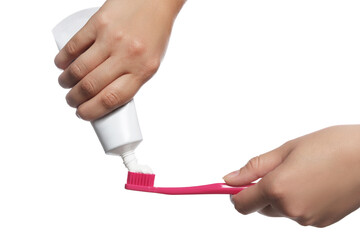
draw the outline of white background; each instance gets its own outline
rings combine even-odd
[[[158,73],[140,90],[135,99],[144,140],[137,150],[138,157],[155,170],[158,186],[181,186],[203,184],[222,181],[222,176],[241,167],[252,157],[274,148],[291,139],[331,125],[359,123],[360,33],[360,1],[323,0],[283,1],[275,0],[240,1],[189,0],[176,21],[166,56]],[[126,179],[126,171],[120,158],[105,155],[90,124],[75,117],[74,110],[67,106],[64,98],[66,93],[56,82],[60,72],[52,63],[57,51],[51,30],[61,19],[81,9],[101,5],[103,1],[89,0],[76,0],[48,1],[34,0],[30,1],[7,1],[2,3],[0,19],[1,106],[0,135],[0,239],[198,239],[358,239],[360,212],[355,212],[336,224],[324,229],[301,226],[291,220],[280,218],[268,218],[258,214],[243,216],[235,211],[227,195],[183,196],[169,196],[126,191],[123,187]]]

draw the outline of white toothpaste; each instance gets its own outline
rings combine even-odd
[[[153,173],[151,169],[151,168],[146,165],[144,165],[138,164],[137,159],[134,153],[135,152],[129,152],[127,153],[122,155],[122,156],[124,163],[124,164],[130,172],[134,172],[141,173],[151,174]]]

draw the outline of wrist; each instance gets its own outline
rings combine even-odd
[[[153,1],[158,3],[159,10],[165,14],[167,14],[173,19],[171,20],[175,20],[176,17],[185,3],[187,1],[185,0],[153,0]]]

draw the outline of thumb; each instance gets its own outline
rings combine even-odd
[[[291,150],[291,149],[288,145],[290,144],[285,144],[285,145],[266,153],[253,158],[243,167],[239,170],[232,172],[228,174],[223,178],[227,184],[237,186],[244,185],[263,177],[274,169],[282,163]]]

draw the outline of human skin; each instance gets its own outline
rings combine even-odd
[[[77,108],[76,115],[85,120],[94,120],[103,116],[130,101],[142,85],[154,75],[158,69],[162,58],[165,52],[175,18],[186,0],[107,0],[99,10],[87,23],[60,51],[55,58],[55,65],[64,71],[59,75],[59,83],[62,87],[71,89],[66,96],[66,100],[71,107]]]
[[[243,185],[261,178],[255,185],[237,194],[232,196],[232,201],[239,212],[243,214],[248,214],[256,211],[262,214],[273,217],[287,217],[305,226],[325,227],[338,221],[360,207],[360,125],[346,125],[327,128],[290,141],[276,149],[252,159],[242,168],[225,176],[224,179],[228,184],[236,186]]]

